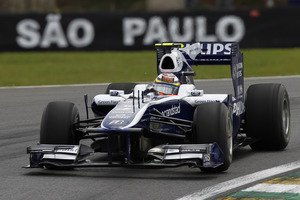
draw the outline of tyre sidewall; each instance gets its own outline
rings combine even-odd
[[[75,134],[75,130],[73,130],[73,124],[79,121],[79,113],[77,107],[73,103],[67,102],[50,102],[45,109],[42,116],[40,132],[40,143],[43,144],[79,144],[79,140]]]
[[[213,103],[207,103],[198,105],[194,113],[193,131],[192,138],[193,142],[200,144],[206,144],[215,142],[219,145],[222,150],[224,154],[224,164],[216,168],[201,168],[201,170],[209,172],[217,172],[224,171],[228,169],[232,161],[232,150],[233,146],[232,141],[232,116],[231,109],[228,109],[225,104],[212,102]]]
[[[252,149],[257,150],[281,150],[285,148],[288,144],[290,139],[290,107],[288,94],[285,87],[280,84],[256,84],[249,87],[247,91],[245,106],[246,106],[246,128],[247,136],[259,140],[250,145]],[[287,131],[283,130],[285,129],[283,119],[286,119]],[[286,112],[283,111],[285,107]],[[286,115],[285,117],[282,115]]]

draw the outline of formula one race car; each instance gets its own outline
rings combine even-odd
[[[158,76],[152,85],[132,83],[113,83],[108,86],[105,94],[96,95],[89,107],[87,95],[85,98],[87,119],[80,120],[78,110],[74,104],[69,102],[50,102],[44,110],[41,122],[40,143],[27,148],[27,152],[30,156],[29,168],[62,168],[66,169],[80,167],[129,167],[152,168],[175,167],[186,165],[190,167],[196,167],[206,172],[218,172],[227,170],[232,161],[233,149],[249,144],[253,150],[282,150],[288,145],[290,137],[290,107],[288,94],[285,87],[280,84],[258,84],[250,86],[247,91],[246,97],[244,97],[243,56],[239,49],[238,43],[228,43],[198,42],[196,43],[164,43],[156,44],[157,56],[157,68]],[[202,90],[196,89],[193,80],[194,73],[192,67],[196,65],[230,65],[234,94],[207,94]],[[89,118],[89,112],[91,108],[95,117]]]

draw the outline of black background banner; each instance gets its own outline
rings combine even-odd
[[[223,11],[211,11],[207,10],[190,12],[169,12],[147,13],[135,13],[131,12],[121,13],[79,13],[57,14],[0,14],[0,24],[1,28],[0,33],[0,51],[75,51],[122,50],[145,50],[154,49],[153,45],[158,42],[183,42],[206,41],[219,42],[236,41],[240,42],[241,48],[267,48],[300,47],[300,8],[279,8],[277,9],[262,9]]]

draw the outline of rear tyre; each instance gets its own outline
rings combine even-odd
[[[73,124],[79,121],[79,113],[77,107],[73,103],[67,102],[50,102],[45,109],[42,116],[40,132],[40,144],[61,144],[74,145],[79,144],[79,138],[75,134],[75,130],[73,130]]]
[[[194,113],[193,128],[193,142],[200,144],[204,144],[216,142],[222,150],[224,154],[224,163],[220,166],[216,168],[199,168],[205,172],[220,172],[224,171],[228,169],[232,161],[233,146],[232,141],[232,122],[231,113],[229,109],[225,105],[221,103],[211,102],[213,103],[207,103],[198,105]]]
[[[290,138],[290,106],[288,94],[286,88],[281,84],[256,84],[250,86],[247,91],[245,104],[246,110],[246,128],[247,136],[251,137],[258,140],[249,146],[254,150],[282,150],[288,145]]]

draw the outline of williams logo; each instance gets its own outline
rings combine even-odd
[[[171,105],[173,106],[169,109],[162,111],[162,113],[163,115],[168,117],[171,116],[175,115],[180,113],[180,104],[177,106]]]

